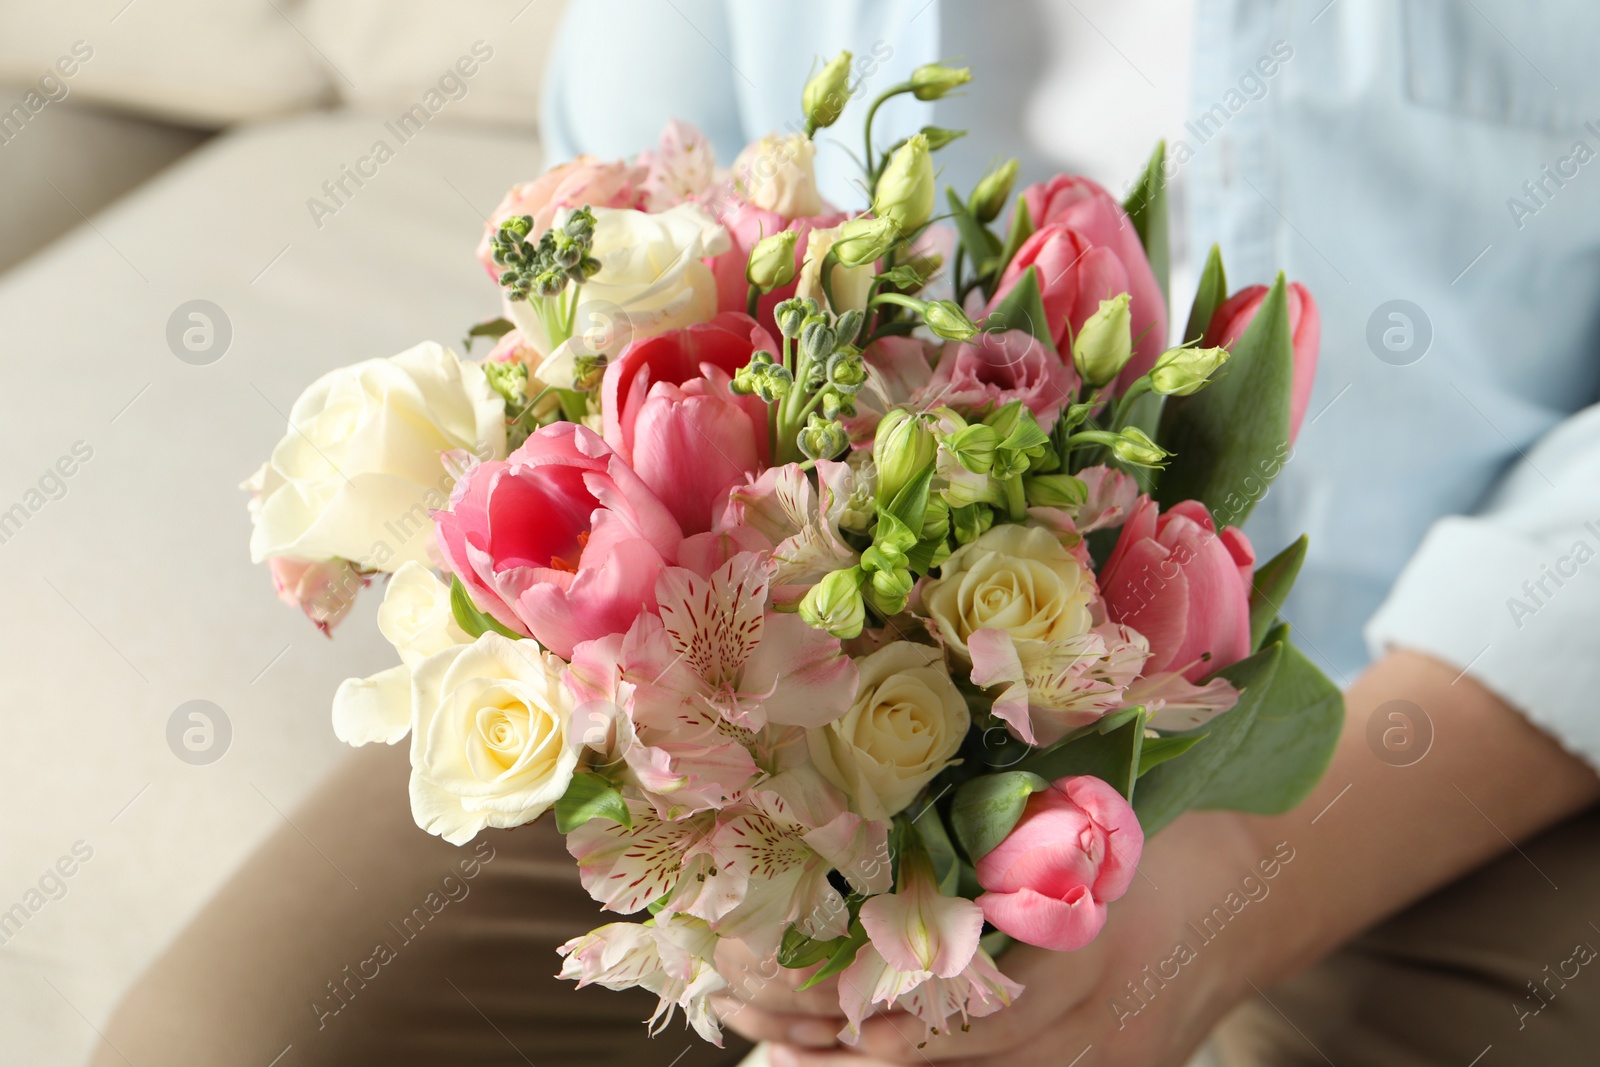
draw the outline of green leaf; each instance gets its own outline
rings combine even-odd
[[[925,520],[934,468],[930,465],[904,485],[884,509],[907,528],[910,539],[902,548],[903,552],[918,540],[916,532],[921,530]]]
[[[1236,774],[1235,753],[1244,740],[1258,712],[1282,657],[1282,646],[1274,645],[1218,672],[1215,676],[1225,678],[1242,691],[1237,705],[1205,724],[1206,743],[1183,759],[1170,761],[1152,768],[1141,780],[1134,808],[1146,835],[1151,835],[1193,806],[1215,776]]]
[[[1142,743],[1138,773],[1141,778],[1153,768],[1167,761],[1182,755],[1205,738],[1207,734],[1188,734],[1146,738]]]
[[[859,920],[855,920],[852,924],[849,932],[823,966],[804,983],[797,988],[801,990],[809,989],[835,974],[844,970],[853,962],[860,948],[868,942],[869,936]]]
[[[1132,799],[1140,762],[1145,718],[1142,708],[1134,716],[1108,733],[1094,733],[1060,743],[1022,761],[1016,769],[1031,772],[1053,782],[1064,776],[1090,774],[1105,780],[1127,798]]]
[[[1194,807],[1230,809],[1265,815],[1280,814],[1297,806],[1322,777],[1333,755],[1342,728],[1344,708],[1341,691],[1295,647],[1282,644],[1282,659],[1272,678],[1251,727],[1234,752],[1226,774],[1213,777],[1194,803]]]
[[[631,827],[631,819],[628,808],[621,794],[604,777],[588,772],[579,772],[574,775],[566,792],[554,805],[557,828],[564,835],[595,818],[605,818],[624,827]]]
[[[1308,537],[1303,535],[1255,572],[1249,601],[1250,614],[1251,648],[1263,647],[1265,636],[1280,612],[1280,607],[1291,590],[1303,563],[1308,545]]]
[[[1280,272],[1246,332],[1232,345],[1230,361],[1208,387],[1190,396],[1167,398],[1157,441],[1174,456],[1157,484],[1159,501],[1164,508],[1188,499],[1199,500],[1210,510],[1218,526],[1241,525],[1283,465],[1289,453],[1290,396],[1293,380],[1293,356],[1285,278]]]
[[[994,848],[1009,834],[1021,817],[1029,796],[1049,787],[1049,781],[1039,775],[1023,771],[1010,771],[974,778],[963,784],[955,793],[950,812],[951,827],[969,859],[975,863]]]
[[[1162,139],[1155,146],[1145,168],[1123,206],[1140,238],[1166,305],[1170,307],[1169,290],[1169,230],[1165,175],[1164,170],[1166,146]]]
[[[475,639],[485,632],[492,631],[513,640],[522,640],[522,636],[507,628],[485,613],[479,611],[472,601],[466,589],[457,576],[452,576],[451,607],[456,622],[469,636]]]
[[[1050,351],[1055,352],[1054,341],[1042,300],[1037,266],[1029,266],[1019,277],[1016,283],[1001,300],[992,313],[980,324],[985,330],[1004,329],[1018,329],[1029,333]]]
[[[960,860],[950,839],[938,810],[930,801],[911,821],[911,825],[915,830],[932,863],[936,879],[943,894],[953,895],[959,879]]]
[[[951,206],[951,219],[956,228],[961,246],[965,249],[968,257],[980,273],[984,271],[987,265],[999,255],[1001,248],[999,239],[972,215],[966,204],[952,186],[947,188],[947,197]]]
[[[995,278],[996,282],[1016,255],[1022,244],[1031,236],[1035,229],[1026,200],[1018,196],[1015,202],[1011,222],[1004,245],[999,255],[999,262],[995,270]]]
[[[1289,644],[1291,628],[1288,623],[1280,620],[1269,629],[1262,641],[1260,647],[1266,648],[1276,643]]]
[[[496,340],[515,328],[514,323],[505,318],[501,317],[480,322],[469,329],[465,337],[463,347],[470,353],[474,340],[479,337],[487,337]]]
[[[777,959],[781,966],[793,969],[801,969],[812,966],[829,958],[842,947],[848,939],[848,935],[822,940],[812,938],[802,933],[796,926],[791,924],[785,931],[778,953]]]
[[[1202,339],[1216,310],[1227,298],[1227,284],[1225,271],[1219,245],[1214,244],[1209,253],[1198,285],[1196,294],[1182,339],[1184,343]]]

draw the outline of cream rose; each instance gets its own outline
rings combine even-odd
[[[796,288],[797,297],[814,299],[825,307],[829,305],[821,284],[821,263],[837,239],[844,224],[832,227],[810,230]],[[836,264],[831,272],[831,286],[834,298],[833,312],[839,313],[854,309],[865,309],[875,271],[874,264],[868,263],[857,267],[849,268]]]
[[[855,662],[859,673],[857,697],[847,714],[825,727],[806,731],[813,762],[824,777],[848,794],[856,811],[867,819],[886,820],[906,807],[935,775],[950,763],[967,733],[970,717],[966,702],[951,680],[937,648],[908,642],[894,642]]]
[[[940,578],[928,581],[921,594],[925,613],[933,619],[948,647],[968,658],[967,640],[974,632],[986,629],[1003,630],[1019,641],[1057,641],[1082,634],[1093,628],[1090,606],[1096,592],[1093,576],[1047,529],[1008,524],[993,527],[974,541],[957,549],[940,567]]]
[[[413,562],[402,565],[389,581],[378,615],[379,632],[395,647],[402,663],[366,678],[350,678],[341,683],[334,697],[332,713],[335,734],[343,742],[357,746],[375,742],[392,744],[405,737],[411,726],[411,672],[430,656],[473,640],[454,620],[450,588],[424,566]]]
[[[726,231],[699,206],[685,202],[658,214],[628,209],[592,208],[596,221],[591,253],[602,266],[580,289],[570,339],[551,330],[552,300],[532,299],[506,303],[506,312],[528,344],[545,355],[535,374],[545,383],[569,388],[575,381],[581,357],[612,358],[632,339],[708,321],[717,313],[717,290],[713,273],[701,260],[726,252],[732,245]]]
[[[312,384],[290,409],[290,430],[276,445],[269,460],[245,486],[253,492],[251,552],[254,562],[281,557],[311,561],[347,559],[364,570],[393,571],[408,561],[427,563],[434,536],[429,510],[446,506],[455,477],[442,460],[447,452],[465,450],[486,461],[505,457],[504,400],[490,388],[481,367],[430,341],[388,359],[374,359],[329,372]]]
[[[580,746],[570,735],[575,701],[560,680],[566,664],[531,641],[514,641],[488,631],[470,645],[454,646],[424,660],[412,673],[413,711],[410,793],[413,815],[420,828],[461,845],[487,827],[511,827],[528,823],[550,808],[565,792],[577,767]]]
[[[799,134],[784,135],[770,134],[746,146],[733,164],[736,191],[745,201],[790,219],[820,215],[824,212],[824,205],[817,188],[814,165],[815,145],[811,139]]]

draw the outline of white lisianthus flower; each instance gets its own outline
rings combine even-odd
[[[969,659],[968,638],[981,630],[1000,630],[1019,641],[1056,642],[1086,634],[1094,626],[1090,606],[1097,593],[1093,574],[1047,529],[1008,524],[996,526],[954,552],[940,567],[940,578],[929,581],[921,593],[926,615],[932,618],[948,648]]]
[[[831,273],[831,285],[834,301],[831,306],[821,284],[821,265],[828,252],[833,247],[845,223],[834,227],[810,230],[796,288],[796,297],[813,299],[837,314],[850,310],[865,310],[875,272],[874,264],[868,263],[855,267],[834,266]]]
[[[504,400],[491,389],[481,368],[436,343],[426,342],[390,358],[369,360],[329,372],[312,384],[292,406],[289,430],[274,448],[270,459],[245,486],[253,492],[251,554],[255,563],[279,557],[311,561],[348,560],[366,571],[393,571],[408,561],[427,563],[435,529],[428,511],[446,506],[456,475],[444,463],[445,454],[463,450],[484,461],[505,457]]]
[[[887,820],[907,807],[926,784],[952,761],[968,730],[970,715],[966,702],[949,677],[939,650],[925,645],[896,641],[855,662],[859,673],[858,695],[848,713],[828,726],[806,731],[812,759],[821,774],[851,797],[852,807],[867,819]]]
[[[456,623],[451,606],[451,589],[427,568],[409,561],[391,577],[378,616],[379,631],[395,647],[402,663],[367,678],[348,678],[337,688],[333,703],[333,723],[336,736],[346,744],[361,745],[376,742],[392,744],[405,737],[411,726],[411,672],[429,657],[473,639]]]
[[[590,255],[599,260],[601,268],[580,288],[569,337],[556,325],[561,298],[507,301],[506,313],[532,347],[546,355],[534,374],[544,383],[567,389],[575,386],[585,358],[602,362],[616,355],[630,340],[711,320],[718,310],[715,277],[701,259],[718,255],[732,247],[727,232],[698,205],[685,202],[660,213],[598,207],[591,209],[596,221]],[[565,215],[557,215],[556,226],[561,225]]]
[[[570,736],[575,702],[560,678],[567,664],[530,641],[513,641],[490,631],[471,644],[451,647],[422,661],[412,673],[412,724],[410,793],[413,815],[420,828],[461,845],[487,827],[507,828],[531,822],[551,807],[567,790],[577,766],[581,744]]]
[[[817,187],[814,164],[815,144],[811,139],[800,134],[769,134],[747,145],[735,160],[732,169],[736,191],[748,203],[776,213],[789,220],[823,214],[824,206]]]

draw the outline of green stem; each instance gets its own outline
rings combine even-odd
[[[899,293],[887,293],[881,292],[872,296],[868,303],[869,307],[884,304],[889,304],[907,308],[922,314],[927,306],[927,301]]]
[[[1021,475],[1014,475],[1003,482],[1009,519],[1014,522],[1022,522],[1027,516],[1026,500]]]
[[[557,389],[557,394],[560,400],[563,415],[567,422],[581,423],[588,413],[588,403],[585,395],[575,390]]]
[[[759,299],[763,294],[758,286],[751,284],[748,288],[746,304],[746,311],[748,316],[752,318],[757,318]]]
[[[872,137],[872,126],[877,111],[881,105],[894,96],[910,91],[912,87],[908,81],[890,87],[876,98],[869,107],[864,123],[864,145],[865,149],[864,162],[867,172],[869,198],[875,193],[878,171],[875,164]]]
[[[1124,428],[1127,417],[1135,401],[1152,390],[1152,383],[1147,375],[1136,379],[1115,403],[1108,426],[1114,431]]]
[[[819,267],[819,280],[827,305],[828,310],[837,313],[834,301],[832,285],[832,272],[839,262],[835,248],[830,247]]]

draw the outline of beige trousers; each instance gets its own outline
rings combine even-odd
[[[737,1063],[747,1049],[730,1033],[726,1051],[706,1045],[678,1022],[652,1040],[641,1023],[655,1007],[653,995],[576,988],[554,978],[557,945],[609,919],[583,890],[551,820],[486,835],[462,849],[416,829],[405,801],[407,768],[404,747],[373,746],[356,752],[245,865],[128,994],[92,1061],[95,1067],[300,1067],[351,1065],[482,1067],[490,1065],[692,1067]],[[1342,1067],[1449,1065],[1559,1064],[1600,1062],[1600,966],[1592,965],[1600,924],[1600,818],[1591,814],[1513,852],[1369,933],[1313,970],[1238,1011],[1218,1034],[1226,1067],[1332,1064]]]

